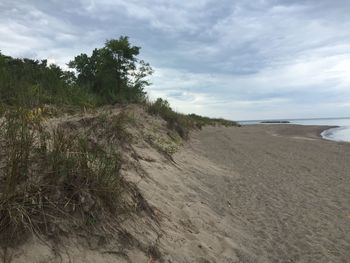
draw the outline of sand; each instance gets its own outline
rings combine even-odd
[[[175,163],[164,165],[163,161],[154,159],[154,162],[144,162],[143,166],[150,176],[146,179],[141,181],[140,185],[151,204],[158,208],[163,217],[161,222],[163,233],[159,241],[159,246],[166,262],[350,262],[350,143],[340,143],[324,140],[319,137],[320,132],[328,127],[285,125],[257,125],[238,128],[209,127],[193,133],[190,141],[174,157]]]
[[[257,125],[227,128],[223,127],[207,127],[200,131],[192,132],[190,140],[182,145],[172,158],[163,155],[142,138],[159,135],[168,136],[164,121],[140,114],[140,118],[144,123],[138,135],[142,139],[135,140],[129,166],[123,167],[126,178],[136,183],[142,194],[153,209],[156,221],[145,214],[136,221],[125,221],[124,226],[137,242],[126,246],[116,240],[106,247],[102,246],[91,247],[70,238],[65,247],[60,249],[59,256],[44,244],[29,242],[13,252],[13,262],[162,262],[170,263],[179,262],[250,262],[254,263],[265,262],[350,262],[350,143],[341,143],[323,140],[318,134],[328,127],[285,125]]]

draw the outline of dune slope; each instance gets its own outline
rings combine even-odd
[[[120,223],[123,232],[116,239],[101,243],[101,238],[94,236],[64,236],[65,243],[52,247],[39,240],[31,240],[17,248],[3,251],[4,258],[10,254],[13,262],[235,262],[347,262],[350,257],[350,161],[350,144],[322,140],[318,134],[327,127],[282,125],[260,125],[240,127],[208,127],[192,132],[189,142],[178,140],[167,128],[165,122],[138,109],[133,109],[134,123],[130,130],[133,137],[132,144],[124,149],[123,176],[135,185],[146,202],[137,204],[142,207],[141,213]]]

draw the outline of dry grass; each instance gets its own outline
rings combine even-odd
[[[121,154],[113,145],[128,136],[124,126],[126,116],[113,117],[111,126],[105,124],[106,127],[92,128],[88,132],[84,133],[69,131],[59,127],[50,132],[46,131],[42,125],[42,113],[20,109],[15,111],[6,113],[0,128],[1,161],[0,178],[1,182],[0,195],[0,242],[2,246],[16,245],[26,234],[51,235],[69,229],[88,229],[92,227],[98,227],[105,217],[120,215],[128,211],[128,206],[123,199],[123,192],[125,188],[125,183],[120,173],[122,162]],[[96,133],[106,134],[104,141],[105,145],[97,144]],[[106,225],[101,227],[106,230]]]

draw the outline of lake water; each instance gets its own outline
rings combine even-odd
[[[283,119],[288,122],[289,120],[290,124],[309,125],[321,125],[334,126],[338,126],[338,128],[335,128],[329,129],[321,133],[321,136],[325,139],[337,141],[346,141],[350,142],[350,118],[324,118],[320,119]],[[262,120],[253,120],[249,121],[239,121],[240,124],[243,125],[260,124]]]

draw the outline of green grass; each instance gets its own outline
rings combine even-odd
[[[196,124],[196,126],[200,128],[207,125],[214,126],[220,125],[222,126],[229,127],[233,127],[237,126],[238,127],[240,126],[239,123],[238,123],[234,121],[228,120],[221,118],[211,118],[198,115],[194,114],[189,114],[188,117],[193,120]]]
[[[147,105],[147,111],[151,114],[158,115],[166,121],[169,129],[175,130],[183,139],[187,139],[189,135],[190,130],[198,128],[200,129],[204,126],[209,125],[215,126],[218,125],[222,125],[227,127],[234,126],[238,126],[240,125],[236,122],[219,118],[212,118],[200,116],[201,115],[191,114],[187,115],[176,112],[171,108],[169,103],[165,100],[159,98],[154,102],[149,102]]]

